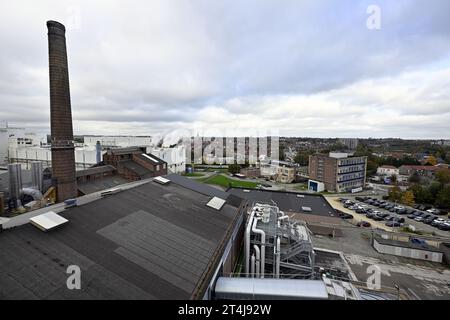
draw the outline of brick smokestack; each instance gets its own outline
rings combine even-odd
[[[47,21],[48,35],[49,59],[50,95],[51,133],[52,170],[52,174],[57,186],[57,201],[60,202],[77,196],[77,189],[75,171],[75,160],[70,95],[65,33],[65,27],[61,23],[54,21]]]

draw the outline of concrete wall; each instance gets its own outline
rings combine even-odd
[[[381,253],[399,256],[415,259],[428,261],[442,263],[443,259],[443,254],[439,252],[436,252],[403,247],[398,247],[400,246],[382,244],[377,241],[377,239],[374,239],[374,247],[377,251]]]

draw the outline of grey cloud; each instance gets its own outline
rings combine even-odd
[[[370,31],[365,27],[367,7],[372,1],[246,1],[177,1],[133,1],[125,5],[119,1],[40,1],[39,5],[31,1],[3,2],[0,6],[0,44],[0,119],[42,128],[49,117],[47,58],[46,20],[55,19],[66,23],[73,112],[76,132],[96,133],[110,130],[108,120],[125,133],[134,133],[136,129],[153,133],[185,126],[189,128],[200,124],[219,127],[225,122],[252,116],[262,126],[278,126],[288,134],[333,136],[339,133],[369,135],[373,132],[389,135],[409,136],[411,130],[418,135],[439,137],[448,133],[441,119],[446,119],[449,105],[448,84],[424,78],[429,85],[421,88],[422,92],[413,94],[414,99],[409,99],[402,94],[399,99],[386,100],[381,92],[366,92],[362,94],[349,90],[354,84],[388,78],[401,79],[402,74],[417,70],[425,73],[437,64],[450,62],[450,2],[445,0],[377,1],[382,10],[382,30]],[[340,102],[323,109],[313,104],[303,103],[278,111],[280,97],[298,97],[321,96],[323,100]],[[378,121],[371,122],[373,112],[401,114],[414,117],[410,119],[414,125],[401,124],[402,130]],[[303,128],[296,130],[283,122],[283,117],[295,123],[306,123]],[[358,127],[350,123],[344,129],[340,125],[349,119],[364,124]],[[71,7],[79,9],[80,17],[70,17]],[[72,27],[73,18],[80,24]],[[441,118],[430,115],[441,113]],[[211,110],[223,110],[215,114]]]

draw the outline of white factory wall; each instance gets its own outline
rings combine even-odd
[[[35,161],[44,161],[44,167],[50,166],[51,160],[51,149],[47,148],[35,147],[14,147],[10,146],[9,150],[10,158],[14,158],[16,162],[22,163],[24,169],[30,169],[32,165],[28,162]],[[76,166],[77,170],[85,169],[95,164],[96,164],[96,152],[95,148],[75,148],[75,158]],[[106,153],[105,150],[102,154]]]
[[[4,128],[0,128],[0,165],[3,165],[7,163],[8,161],[8,129]]]
[[[168,168],[169,173],[184,173],[186,169],[186,151],[185,146],[179,146],[171,148],[158,148],[148,147],[146,150],[147,153],[150,153],[163,160],[167,162]]]
[[[25,135],[25,129],[23,128],[19,128],[4,127],[0,128],[0,164],[7,164],[9,160],[8,159],[8,149],[11,142],[11,140],[13,140],[18,137],[24,137]]]

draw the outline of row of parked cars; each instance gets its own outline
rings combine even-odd
[[[428,224],[441,230],[450,230],[450,220],[437,216],[438,215],[448,214],[437,209],[420,205],[416,205],[414,209],[404,207],[400,205],[391,203],[391,202],[368,197],[356,197],[355,199],[367,205],[375,206],[399,215],[404,215],[413,220],[427,224]],[[345,207],[354,210],[358,213],[366,214],[370,218],[374,216],[373,212],[375,212],[375,218],[379,220],[385,215],[384,219],[390,222],[394,222],[404,223],[405,218],[392,218],[392,216],[388,214],[380,212],[376,210],[368,209],[362,205],[346,199],[342,199]],[[420,209],[426,209],[426,211],[418,210]]]
[[[370,208],[368,204],[362,202],[358,202],[350,200],[343,198],[339,199],[343,204],[344,207],[353,210],[357,213],[366,215],[366,217],[375,221],[384,221],[386,226],[391,227],[398,227],[402,226],[405,221],[405,218],[399,218],[394,215],[392,215]]]

